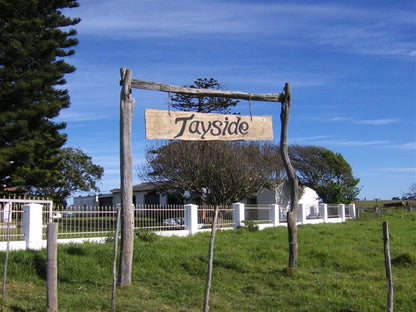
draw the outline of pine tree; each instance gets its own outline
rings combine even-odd
[[[173,95],[171,99],[173,108],[178,110],[185,111],[192,111],[202,113],[216,113],[231,114],[231,108],[237,105],[239,101],[231,99],[219,97],[205,96],[198,96],[178,93]],[[221,90],[224,86],[215,79],[213,78],[199,78],[193,82],[195,83],[188,86],[187,87],[199,89],[208,89]]]
[[[77,24],[81,19],[68,17],[63,14],[64,9],[77,7],[79,3],[75,0],[0,0],[0,183],[4,186],[19,187],[36,194],[45,186],[57,186],[61,178],[60,173],[61,160],[60,151],[66,140],[66,135],[61,132],[67,125],[62,122],[53,122],[62,109],[69,107],[70,103],[68,92],[64,87],[65,83],[64,75],[74,71],[75,67],[65,62],[63,58],[74,54],[72,47],[78,43],[75,30],[70,27]]]

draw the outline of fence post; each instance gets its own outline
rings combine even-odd
[[[345,208],[345,204],[339,204],[338,207],[338,214],[341,218],[342,222],[345,222],[346,221]]]
[[[328,221],[328,213],[327,204],[321,204],[319,205],[320,213],[321,217],[322,216],[324,224],[325,223],[329,222]]]
[[[298,204],[298,222],[299,220],[301,224],[306,224],[306,205],[304,204]]]
[[[47,294],[47,303],[48,311],[54,312],[58,311],[57,283],[57,249],[58,223],[49,223],[47,226],[47,280],[46,284]]]
[[[190,235],[197,233],[198,229],[198,206],[193,204],[188,204],[184,206],[185,208],[185,230],[188,230]]]
[[[279,205],[275,204],[271,204],[270,207],[270,220],[274,227],[278,226],[280,221],[279,214]]]
[[[42,210],[43,206],[40,204],[31,203],[23,206],[23,216],[22,220],[23,232],[24,239],[26,242],[26,249],[32,249],[37,250],[42,248]]]
[[[235,203],[231,206],[233,206],[233,214],[234,224],[234,228],[238,228],[240,226],[244,226],[245,214],[245,205],[242,203]]]
[[[390,244],[390,240],[389,227],[387,222],[383,222],[383,239],[384,243],[385,265],[386,270],[387,292],[387,311],[389,312],[393,312],[394,310],[394,295],[393,284],[392,269],[391,265]]]
[[[356,211],[356,205],[354,204],[350,204],[350,215],[354,220],[357,216]]]
[[[11,217],[12,203],[5,203],[3,208],[2,215],[2,219],[1,217],[2,222],[7,223],[11,223]]]

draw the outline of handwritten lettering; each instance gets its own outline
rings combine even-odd
[[[230,121],[227,116],[222,120],[206,121],[195,119],[194,120],[195,114],[193,114],[187,117],[179,117],[175,118],[175,125],[178,124],[180,125],[180,129],[178,133],[174,136],[175,139],[183,136],[187,132],[194,135],[198,135],[203,141],[205,139],[207,134],[216,137],[221,136],[246,135],[249,130],[249,125],[246,121],[241,121],[241,117],[237,116],[235,121]]]

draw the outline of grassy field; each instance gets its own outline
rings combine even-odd
[[[415,211],[416,209],[416,200],[364,200],[362,201],[353,202],[357,205],[358,208],[365,209],[369,209],[377,207],[382,208],[383,208],[385,204],[389,204],[396,203],[396,204],[401,203],[405,205],[402,208],[408,209],[411,205]],[[392,209],[390,208],[384,208],[387,209]]]
[[[403,210],[376,219],[371,212],[361,219],[339,224],[308,225],[299,227],[299,268],[295,272],[287,269],[288,256],[287,229],[283,227],[251,232],[242,229],[218,232],[216,242],[213,281],[211,293],[211,311],[382,311],[386,310],[386,285],[383,246],[382,221],[388,221],[390,227],[395,297],[395,311],[416,311],[416,213]],[[209,238],[209,234],[201,234],[184,238],[161,238],[142,231],[135,243],[135,247],[132,286],[117,289],[117,311],[202,311]],[[69,245],[58,247],[58,287],[59,311],[111,311],[111,272],[113,243],[101,244]],[[46,311],[45,270],[46,255],[44,251],[11,252],[9,259],[6,300],[2,300],[2,311]],[[1,264],[5,253],[0,253]]]

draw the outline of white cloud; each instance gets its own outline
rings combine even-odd
[[[221,1],[192,1],[188,0],[166,1],[159,0],[147,1],[115,1],[105,0],[98,2],[86,2],[81,4],[81,9],[70,10],[70,14],[76,16],[80,13],[83,22],[78,26],[80,35],[87,34],[97,36],[110,37],[116,40],[163,37],[168,38],[211,35],[231,36],[242,35],[264,36],[277,41],[282,45],[301,45],[313,43],[356,53],[380,55],[394,55],[415,56],[415,43],[411,33],[416,24],[413,13],[405,9],[395,8],[375,7],[359,8],[350,2],[343,4],[287,4],[277,3],[269,4],[240,1],[225,2]],[[242,37],[247,41],[251,37]]]
[[[332,146],[339,146],[360,147],[370,147],[385,146],[391,143],[387,141],[383,140],[354,140],[339,138],[332,136],[314,136],[310,137],[305,137],[289,139],[296,144],[309,144],[313,145]]]
[[[360,120],[356,121],[356,123],[361,124],[375,125],[376,126],[386,125],[399,122],[399,120],[397,119],[391,119],[386,118],[388,119],[378,119]]]
[[[407,172],[416,172],[416,167],[403,168],[397,167],[399,168],[394,168],[390,167],[392,168],[382,168],[379,170],[390,172],[402,172],[406,173]]]
[[[109,116],[105,116],[100,114],[101,113],[93,112],[76,112],[72,110],[70,111],[64,110],[57,119],[58,120],[62,120],[68,122],[75,122],[92,121],[108,119],[110,118]]]
[[[409,142],[411,143],[406,143],[394,145],[392,145],[393,148],[405,150],[409,150],[414,152],[416,149],[416,142]]]

